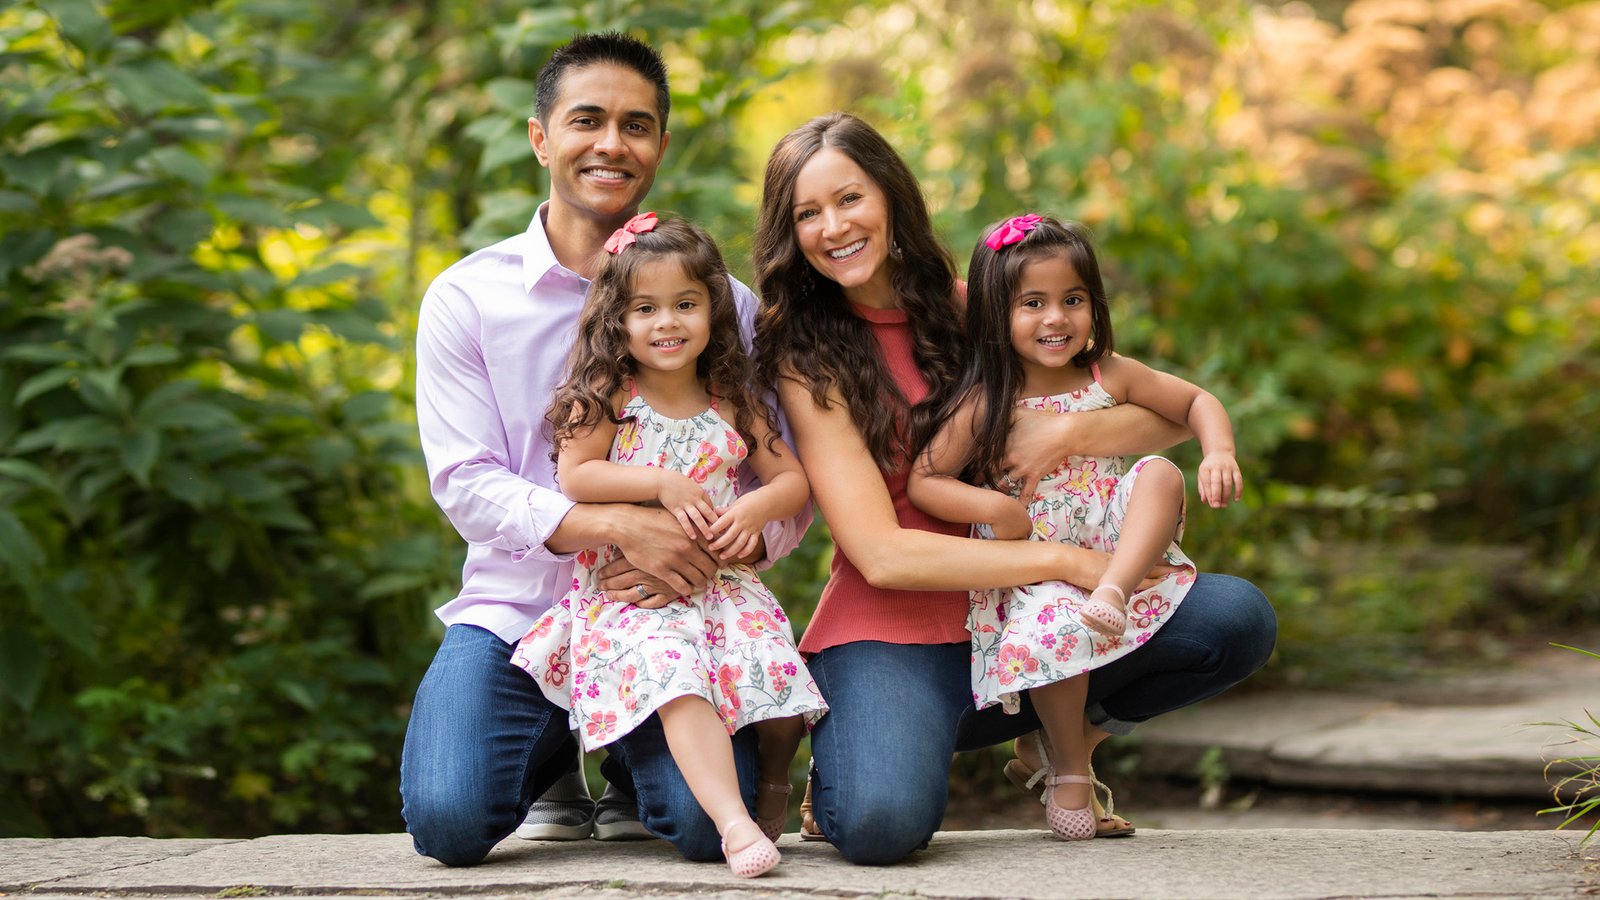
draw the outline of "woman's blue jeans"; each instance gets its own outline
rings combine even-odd
[[[468,625],[451,625],[417,691],[408,725],[401,763],[402,813],[417,852],[455,867],[477,864],[521,823],[533,801],[573,766],[576,754],[566,711],[548,700],[529,674],[510,663],[512,646],[486,630]],[[651,832],[672,842],[687,859],[721,860],[719,835],[689,790],[667,749],[658,718],[654,717],[611,746],[602,770],[609,780],[637,794],[641,820]],[[735,757],[747,806],[754,806],[756,772],[754,731],[746,728],[734,737]]]
[[[830,708],[812,731],[814,815],[822,831],[846,859],[859,864],[891,864],[926,844],[944,818],[951,754],[1004,742],[1039,727],[1039,720],[1028,703],[1018,715],[1005,715],[999,705],[975,711],[970,680],[970,647],[966,644],[902,645],[865,641],[831,647],[812,656],[808,664]],[[1226,575],[1202,574],[1168,622],[1141,649],[1090,673],[1086,710],[1092,723],[1111,733],[1128,733],[1136,723],[1219,694],[1259,669],[1270,657],[1276,638],[1276,618],[1264,595],[1247,581]]]

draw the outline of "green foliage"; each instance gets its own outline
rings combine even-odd
[[[1574,749],[1559,751],[1548,760],[1545,770],[1547,780],[1551,781],[1552,796],[1557,805],[1540,811],[1541,814],[1557,814],[1564,817],[1558,828],[1563,828],[1591,817],[1595,819],[1579,842],[1580,848],[1589,843],[1600,830],[1600,719],[1594,712],[1586,712],[1583,720],[1537,723],[1545,726],[1559,728],[1565,732],[1563,745]],[[1552,645],[1600,660],[1600,653],[1560,644]]]
[[[650,205],[701,220],[745,275],[761,164],[774,139],[811,114],[851,107],[880,125],[921,176],[941,230],[962,261],[985,223],[1029,207],[1086,220],[1096,231],[1115,300],[1119,350],[1202,382],[1231,409],[1250,486],[1243,508],[1191,511],[1185,545],[1205,569],[1249,576],[1275,601],[1283,628],[1279,658],[1265,678],[1315,682],[1403,672],[1418,657],[1497,630],[1576,622],[1599,613],[1600,453],[1589,435],[1600,405],[1600,316],[1591,285],[1600,242],[1600,73],[1584,50],[1598,35],[1580,7],[1552,3],[1540,20],[1488,5],[1313,4],[1275,7],[1124,0],[1003,7],[969,0],[892,4],[592,1],[572,5],[449,1],[373,8],[300,0],[37,0],[0,8],[0,709],[0,834],[215,835],[397,828],[396,765],[408,700],[437,639],[428,610],[456,591],[462,544],[428,499],[410,415],[415,307],[428,280],[462,253],[521,230],[548,187],[525,142],[534,75],[552,48],[580,29],[622,28],[661,46],[673,71],[672,141]],[[830,545],[823,522],[766,578],[802,627],[826,578]]]
[[[415,444],[396,398],[395,333],[366,269],[340,257],[376,220],[363,206],[342,201],[342,185],[358,179],[357,156],[341,152],[317,106],[359,101],[366,116],[379,113],[364,84],[337,75],[337,64],[243,39],[286,8],[243,3],[226,19],[188,4],[97,5],[82,0],[16,7],[0,15],[6,61],[0,68],[0,284],[0,561],[0,645],[8,649],[0,673],[0,777],[4,833],[231,834],[306,827],[347,829],[396,818],[392,773],[403,727],[402,705],[426,661],[424,606],[450,578],[454,554],[414,482]],[[313,147],[329,148],[312,167],[303,163]]]

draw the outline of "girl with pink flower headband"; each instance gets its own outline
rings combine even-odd
[[[969,615],[974,703],[978,709],[997,704],[1016,714],[1025,691],[1047,736],[1044,802],[1050,830],[1061,840],[1084,840],[1096,836],[1089,751],[1084,735],[1087,673],[1137,650],[1168,620],[1195,581],[1195,565],[1180,551],[1185,482],[1178,468],[1157,455],[1131,462],[1121,457],[1071,456],[1027,491],[1006,473],[1003,456],[1017,406],[1062,413],[1136,404],[1191,429],[1204,449],[1197,482],[1202,502],[1217,508],[1239,498],[1242,484],[1229,417],[1215,396],[1186,381],[1114,354],[1109,305],[1094,252],[1083,227],[1031,213],[1009,219],[990,229],[972,252],[965,319],[969,347],[956,387],[923,438],[907,489],[916,508],[946,521],[971,523],[980,537],[1002,540],[1046,540],[1110,552],[1111,558],[1092,593],[1062,580],[972,592]],[[1160,564],[1173,568],[1156,579],[1145,576]]]
[[[656,503],[674,514],[686,533],[724,561],[708,588],[685,598],[651,597],[641,584],[637,600],[608,600],[596,573],[619,554],[615,547],[579,553],[571,590],[519,641],[511,661],[532,674],[549,700],[567,709],[585,750],[595,750],[629,733],[653,714],[659,716],[670,752],[693,795],[717,827],[731,871],[743,877],[764,874],[780,861],[774,842],[786,822],[790,764],[807,726],[827,708],[797,649],[788,618],[749,563],[767,523],[795,516],[811,496],[805,475],[758,390],[740,334],[728,274],[715,244],[701,229],[683,220],[664,221],[644,212],[613,233],[582,311],[566,374],[545,417],[553,433],[559,487],[580,503]],[[754,817],[741,796],[730,736],[748,724],[757,730],[760,767]],[[738,469],[747,461],[763,485],[740,495]]]

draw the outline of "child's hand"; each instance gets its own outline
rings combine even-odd
[[[767,519],[755,511],[752,504],[745,502],[750,495],[738,498],[731,506],[716,509],[718,516],[711,526],[709,535],[712,539],[709,549],[724,561],[748,557],[759,545]]]
[[[688,538],[712,537],[711,526],[718,516],[709,497],[700,485],[688,477],[676,471],[660,469],[657,498],[663,507],[676,517]]]
[[[1026,507],[1021,501],[1006,495],[996,492],[997,502],[992,516],[991,527],[995,540],[1020,540],[1030,536],[1033,529],[1033,523]]]
[[[1233,453],[1215,452],[1206,454],[1199,468],[1198,477],[1198,487],[1201,501],[1214,508],[1222,508],[1242,497],[1242,475]]]

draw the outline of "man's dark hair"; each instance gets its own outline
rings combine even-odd
[[[567,72],[598,64],[612,64],[633,70],[656,87],[660,128],[665,131],[670,104],[667,68],[659,53],[644,42],[619,32],[580,35],[556,50],[540,71],[536,83],[536,116],[542,124],[548,124],[548,116],[559,95],[561,83]]]

